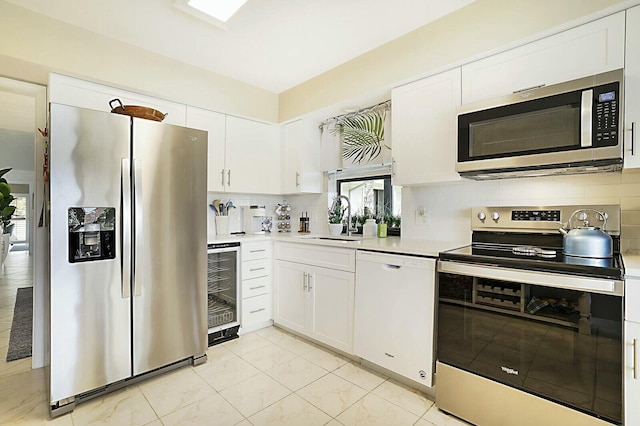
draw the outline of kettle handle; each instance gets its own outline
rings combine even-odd
[[[573,212],[569,219],[567,223],[567,226],[571,229],[573,228],[572,223],[572,221],[576,215],[577,214],[581,212],[588,212],[588,211],[596,213],[598,215],[597,217],[602,223],[602,227],[600,228],[604,229],[606,225],[607,221],[607,216],[605,213],[595,209],[587,208],[582,208],[584,209],[579,209]]]

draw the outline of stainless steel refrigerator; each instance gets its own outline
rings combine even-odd
[[[122,386],[167,366],[206,361],[207,344],[207,261],[206,220],[207,132],[120,115],[55,104],[50,104],[50,269],[48,370],[51,410],[53,416],[72,410],[76,403],[104,391]]]

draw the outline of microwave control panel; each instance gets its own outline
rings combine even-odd
[[[598,145],[616,145],[618,141],[619,101],[619,83],[612,83],[594,88],[594,125],[593,130],[595,134],[594,141]]]

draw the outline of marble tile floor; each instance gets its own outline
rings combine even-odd
[[[27,252],[10,252],[0,278],[0,425],[11,424],[29,425],[33,424],[74,425],[102,424],[125,425],[293,425],[297,426],[316,425],[413,425],[424,426],[441,425],[454,426],[466,424],[437,410],[432,401],[424,395],[377,373],[363,368],[358,364],[274,327],[266,328],[226,343],[208,349],[208,363],[194,367],[187,366],[78,405],[72,413],[53,419],[49,419],[44,369],[31,370],[31,358],[6,363],[6,355],[17,288],[31,286],[31,258]]]
[[[367,425],[396,426],[407,425],[430,426],[436,425],[461,426],[466,424],[439,411],[426,396],[325,349],[314,345],[274,327],[269,327],[208,349],[208,363],[194,367],[187,366],[78,405],[72,413],[49,421],[43,369],[27,370],[0,377],[0,424],[48,424],[75,425],[100,424],[129,425],[296,425]]]
[[[9,362],[6,359],[17,291],[21,287],[30,287],[33,285],[32,276],[32,263],[33,257],[29,255],[28,251],[19,251],[17,252],[9,252],[4,264],[0,269],[0,377],[30,370],[32,361],[31,357]]]

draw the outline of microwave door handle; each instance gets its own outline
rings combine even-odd
[[[581,138],[580,143],[581,147],[591,147],[593,140],[592,114],[593,106],[593,89],[582,91],[581,108]]]

